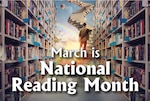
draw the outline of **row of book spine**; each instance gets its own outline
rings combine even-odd
[[[38,47],[28,47],[28,58],[31,59],[38,59],[39,55],[38,57],[39,51]]]
[[[25,39],[26,35],[25,32],[26,34],[26,29],[22,26],[19,25],[15,23],[11,20],[9,19],[5,19],[5,34],[13,37],[18,38],[24,37]]]
[[[115,62],[114,65],[114,69],[116,74],[121,75],[122,75],[122,64],[120,63]]]
[[[125,47],[124,49],[125,51],[125,53],[124,56],[126,60],[129,56],[130,58],[131,56],[132,60],[145,60],[145,54],[144,56],[145,52],[145,45],[139,44],[135,46],[133,46]]]
[[[148,44],[148,61],[150,61],[150,44]]]
[[[19,78],[27,76],[26,75],[26,67],[24,66],[12,66],[10,67],[6,67],[9,68],[5,70],[5,87],[7,87],[11,85],[12,83],[12,77],[21,77]]]
[[[145,101],[145,93],[142,91],[138,91],[140,92],[135,92],[137,93],[133,92],[130,94],[131,100],[132,101]]]
[[[112,27],[115,28],[121,27],[120,26],[122,23],[122,15],[119,15],[117,18],[113,19],[112,23]]]
[[[6,54],[5,52],[6,56],[6,60],[18,60],[20,58],[25,59],[26,54],[25,49],[26,51],[25,47],[21,46],[15,46],[11,44],[7,45],[5,45]]]
[[[126,19],[128,19],[132,17],[133,16],[143,8],[142,5],[142,1],[140,0],[135,0],[137,1],[132,1],[129,7],[125,7],[124,10],[123,14]]]
[[[26,12],[24,8],[22,7],[21,6],[17,0],[8,0],[8,4],[7,8],[12,12],[18,17],[22,19],[25,18],[26,18]]]
[[[125,37],[129,37],[129,39],[131,39],[145,34],[145,19],[140,19],[142,20],[139,20],[135,23],[129,26],[125,27],[125,32],[124,30],[125,34]]]
[[[29,26],[31,26],[33,28],[38,28],[38,20],[34,18],[30,15],[28,15],[28,22]]]
[[[122,33],[117,33],[112,35],[110,35],[112,36],[106,39],[106,47],[110,47],[112,45],[109,45],[113,42],[115,42],[117,44],[115,45],[120,44],[123,42]]]
[[[34,44],[34,42],[40,42],[40,39],[38,34],[30,33],[28,33],[28,37],[27,42],[31,43],[29,44]]]
[[[106,53],[107,55],[108,60],[110,57],[111,59],[111,53],[112,55],[111,51],[112,53],[111,49],[107,49]]]
[[[114,15],[113,16],[117,14],[123,5],[123,1],[121,0],[119,1],[117,1],[117,2],[114,6],[112,11]]]
[[[37,13],[38,10],[35,4],[36,1],[34,0],[35,1],[31,0],[28,0],[28,6],[32,13],[37,17],[38,16]]]
[[[5,101],[19,101],[19,99],[20,93],[16,92],[8,92],[10,93],[6,93],[5,96]]]
[[[40,70],[40,64],[37,62],[31,62],[33,63],[29,63],[28,66],[28,74],[30,75],[34,75],[32,74],[38,73],[36,72]]]
[[[124,76],[127,77],[131,77],[135,79],[133,80],[136,80],[139,84],[141,87],[145,87],[145,69],[139,68],[135,66],[125,66],[124,69]]]
[[[120,58],[121,60],[122,56],[122,47],[113,47],[112,52],[112,57],[115,59]]]

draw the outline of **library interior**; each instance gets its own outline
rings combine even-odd
[[[76,101],[150,101],[150,0],[0,0],[0,101]],[[118,88],[120,92],[114,92],[111,90],[105,93],[105,90]],[[119,83],[125,85],[129,90],[125,91],[122,85],[118,86]],[[136,85],[131,85],[131,79]],[[137,91],[129,91],[130,89],[134,90],[135,87]],[[113,87],[108,86],[113,83]],[[98,87],[102,83],[102,88]],[[89,86],[89,92],[86,92]],[[68,92],[73,95],[66,94]],[[99,92],[96,91],[97,88]]]

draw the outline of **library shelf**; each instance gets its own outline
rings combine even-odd
[[[11,40],[18,43],[22,43],[27,42],[25,40],[23,41],[22,42],[20,38],[16,38],[9,35],[4,34],[6,35],[5,36],[6,40],[10,40],[11,42]]]
[[[144,88],[141,84],[139,87],[144,90],[145,90],[145,86]]]
[[[29,25],[28,26],[28,31],[31,33],[37,34],[38,32],[35,30]]]
[[[32,77],[36,75],[36,73],[33,73],[29,75],[28,78]]]
[[[111,46],[109,46],[105,49],[111,49]]]
[[[144,64],[147,63],[143,60],[133,60],[129,62],[126,58],[125,60],[126,62],[133,63],[139,63]]]
[[[56,16],[55,12],[52,12],[52,8],[53,10],[57,9],[55,7],[54,0],[50,1],[42,0],[11,0],[7,0],[9,5],[5,6],[1,6],[0,9],[0,21],[2,26],[0,26],[1,27],[0,38],[3,49],[4,53],[2,57],[3,58],[0,63],[2,68],[1,67],[0,71],[2,71],[2,77],[4,78],[8,77],[8,80],[3,80],[0,85],[1,85],[2,89],[0,89],[2,95],[0,99],[2,101],[6,101],[9,99],[10,101],[14,101],[13,92],[10,91],[11,85],[6,87],[10,82],[7,81],[11,79],[11,77],[15,76],[17,75],[12,75],[14,70],[18,70],[23,72],[19,72],[17,76],[22,78],[22,79],[26,81],[30,80],[31,82],[37,80],[41,80],[42,76],[40,75],[40,71],[38,71],[38,65],[40,60],[45,60],[49,61],[50,60],[50,56],[49,51],[54,44],[55,44],[54,40],[48,40],[53,38],[53,35],[49,35],[55,33],[56,20]],[[15,101],[20,101],[28,96],[26,92],[19,92],[19,99]],[[35,72],[33,69],[35,69],[33,64],[37,64]],[[51,8],[50,9],[46,3],[51,4]],[[10,75],[8,71],[12,72],[11,73]],[[52,24],[55,27],[51,27]],[[10,66],[14,66],[11,69]],[[10,99],[6,97],[10,96]],[[52,20],[51,22],[46,22],[49,21]],[[47,19],[47,21],[44,20]],[[15,55],[12,54],[14,53]]]
[[[134,38],[129,39],[129,41],[125,41],[126,43],[130,43],[140,41],[145,40],[145,36],[147,35],[143,34],[145,35],[141,35]]]
[[[114,0],[113,4],[112,5],[113,8],[117,2],[117,0]]]
[[[122,7],[112,19],[113,20],[119,16],[120,14],[121,16],[122,11]]]
[[[122,43],[118,43],[114,46],[122,46]]]
[[[122,25],[119,26],[119,27],[112,32],[112,34],[122,31]]]
[[[32,0],[32,1],[37,8],[38,6],[37,1],[36,0]]]
[[[100,29],[96,29],[95,32],[98,32],[95,39],[95,47],[100,50],[102,56],[99,60],[100,63],[103,64],[108,60],[110,60],[112,64],[111,65],[112,69],[118,72],[115,74],[110,75],[111,81],[116,79],[117,77],[119,81],[120,79],[116,74],[122,74],[119,76],[122,76],[121,81],[123,81],[133,76],[133,75],[127,73],[127,71],[132,69],[136,71],[136,78],[140,84],[141,88],[137,95],[134,97],[138,98],[137,97],[142,95],[141,99],[144,101],[149,101],[150,99],[150,95],[149,97],[150,92],[148,90],[150,77],[149,74],[150,70],[149,67],[150,63],[149,58],[149,50],[150,48],[148,48],[150,43],[149,39],[150,37],[150,32],[149,28],[150,24],[150,13],[148,13],[150,10],[150,6],[144,5],[143,1],[139,0],[138,1],[128,0],[121,0],[123,1],[118,0],[114,1],[111,0],[107,1],[96,1],[96,4],[95,8],[101,10],[98,12],[102,12],[102,15],[105,15],[105,18],[99,18],[95,17],[96,21],[100,21],[103,20],[103,22],[97,23],[95,25],[96,28],[100,26],[102,28]],[[122,95],[127,95],[126,98],[130,101],[134,96],[130,92]],[[139,76],[143,77],[141,79],[142,83],[141,83],[139,78],[137,77]],[[111,13],[109,13],[109,10],[111,10]],[[146,86],[141,86],[141,85],[145,85]],[[109,22],[108,18],[110,18]],[[136,101],[138,100],[134,100],[132,101]],[[102,40],[97,40],[100,39]],[[117,40],[120,39],[122,40]],[[121,72],[120,70],[121,67]]]
[[[145,8],[142,9],[133,16],[126,21],[125,25],[129,25],[133,23],[134,23],[134,21],[138,20],[141,16],[142,18],[144,14],[145,16]]]
[[[22,7],[26,7],[26,5],[24,1],[22,0],[17,0],[17,1],[20,5]]]
[[[121,78],[123,78],[120,74],[114,73],[115,75]]]
[[[7,60],[6,59],[5,64],[10,64],[17,63],[21,63],[26,61],[24,58],[22,61],[14,60]]]
[[[122,61],[122,58],[116,58],[115,61]]]
[[[131,2],[133,2],[131,0],[127,0],[123,6],[124,7],[128,7],[130,3]]]
[[[23,26],[27,25],[23,22],[23,20],[18,17],[14,14],[13,15],[13,11],[12,13],[9,9],[5,8],[6,13],[6,17],[8,17],[16,23],[22,26]]]
[[[13,85],[9,85],[5,87],[5,90],[7,90],[11,88],[12,86]]]
[[[28,11],[29,15],[31,15],[31,17],[32,17],[37,20],[38,20],[35,14],[33,14],[33,13],[29,8]]]
[[[109,1],[111,0],[107,1],[106,6],[107,8],[108,6],[108,4],[112,2]]]

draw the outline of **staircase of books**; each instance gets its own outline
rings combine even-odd
[[[88,29],[92,29],[93,31],[93,26],[90,26],[86,21],[86,15],[92,11],[94,6],[94,5],[91,4],[86,2],[82,2],[78,0],[68,0],[68,2],[72,3],[79,6],[80,7],[81,7],[79,10],[71,14],[69,18],[68,17],[68,22],[79,30],[81,29],[79,28],[82,28],[83,23],[87,23],[87,27]],[[87,43],[87,48],[88,54],[91,54],[91,50],[94,44],[94,36],[93,32],[91,32],[89,38],[88,42]]]

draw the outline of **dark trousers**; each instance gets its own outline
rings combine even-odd
[[[80,47],[81,49],[83,45],[83,49],[86,50],[86,46],[87,42],[86,41],[84,42],[80,42]]]

